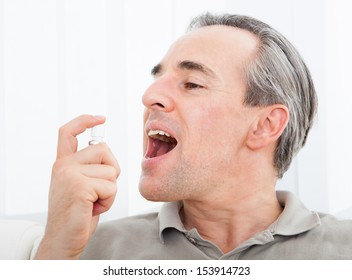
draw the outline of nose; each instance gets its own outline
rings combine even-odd
[[[161,77],[156,80],[149,87],[145,92],[142,98],[142,102],[147,109],[162,111],[169,112],[173,110],[174,106],[174,102],[172,94],[173,89],[172,88],[172,82],[166,78]]]

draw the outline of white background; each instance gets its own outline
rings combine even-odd
[[[145,201],[138,193],[138,184],[142,151],[142,111],[141,96],[151,81],[150,70],[162,57],[171,43],[184,32],[191,18],[206,11],[242,14],[256,17],[273,26],[294,43],[306,61],[315,81],[319,97],[319,113],[317,121],[306,146],[294,161],[278,188],[295,192],[309,208],[352,218],[351,149],[351,119],[352,97],[350,83],[352,72],[351,8],[347,1],[319,0],[177,0],[104,0],[0,0],[0,218],[22,218],[44,221],[47,208],[47,197],[50,180],[51,167],[55,157],[58,128],[71,119],[83,113],[102,114],[107,117],[107,141],[119,161],[122,171],[119,181],[119,192],[112,210],[102,218],[106,220],[148,211],[160,205]],[[88,133],[80,137],[80,147],[85,146],[89,139]]]
[[[324,277],[326,279],[349,279],[350,271],[350,261],[346,260],[279,260],[281,261],[269,260],[264,261],[256,260],[237,260],[236,263],[225,260],[142,260],[95,260],[74,262],[67,260],[44,260],[31,262],[25,261],[10,261],[4,260],[0,262],[1,272],[5,275],[7,280],[31,279],[41,280],[82,279],[88,280],[105,279],[139,279],[143,280],[154,279],[185,280],[210,279],[232,280],[237,278],[249,280],[265,279],[282,280],[284,274],[286,280],[292,280],[301,279],[303,274],[305,279],[320,279]],[[247,273],[247,266],[249,269],[250,275],[240,275],[240,272]],[[212,270],[216,271],[219,267],[221,272],[217,275]],[[163,275],[159,275],[159,271],[162,271]],[[110,275],[108,272],[110,268]]]

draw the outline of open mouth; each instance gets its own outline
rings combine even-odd
[[[150,130],[148,133],[149,138],[147,150],[145,157],[145,159],[158,157],[164,155],[168,153],[175,148],[177,144],[177,140],[169,134],[164,131],[160,130]]]

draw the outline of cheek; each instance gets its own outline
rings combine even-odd
[[[209,157],[213,158],[219,152],[218,149],[225,144],[229,143],[225,140],[229,137],[227,131],[228,126],[226,113],[216,108],[207,106],[197,106],[197,108],[193,110],[191,118],[188,120],[191,125],[190,126],[191,144],[193,152],[193,156],[202,161],[210,159]]]
[[[190,153],[199,160],[200,158],[204,161],[208,159],[214,160],[214,157],[222,157],[226,156],[226,153],[230,153],[232,157],[240,148],[244,142],[246,134],[246,122],[244,118],[243,109],[240,104],[235,103],[232,97],[223,96],[219,94],[215,97],[202,100],[198,99],[197,103],[193,103],[192,106],[187,106],[187,110],[183,110],[184,122],[188,130],[188,138],[190,141],[190,146],[194,150]]]
[[[200,130],[199,133],[207,136],[213,138],[213,137],[220,140],[226,135],[228,135],[234,126],[236,120],[233,115],[233,111],[218,106],[216,107],[212,107],[200,108],[199,116],[198,116],[201,121],[197,128]]]
[[[234,151],[239,149],[245,138],[245,124],[240,114],[236,113],[235,109],[224,106],[220,107],[213,107],[205,109],[203,107],[200,113],[201,123],[196,127],[198,135],[202,135],[201,142],[214,152],[224,155],[228,153],[233,154]]]

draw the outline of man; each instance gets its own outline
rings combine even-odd
[[[352,221],[338,221],[333,217],[308,211],[292,193],[274,191],[276,183],[288,168],[294,156],[305,143],[316,111],[317,97],[308,69],[294,47],[279,33],[260,21],[245,16],[206,14],[195,19],[191,24],[189,32],[174,43],[164,57],[152,70],[155,81],[146,91],[143,97],[145,107],[144,124],[144,155],[139,189],[147,200],[166,202],[159,213],[153,213],[106,223],[96,229],[99,215],[108,210],[112,203],[116,192],[115,180],[119,174],[118,164],[105,144],[94,145],[77,152],[76,136],[86,129],[105,122],[103,117],[81,116],[60,128],[57,160],[53,167],[47,228],[36,258],[75,259],[79,258],[102,259],[352,259],[351,238]]]

